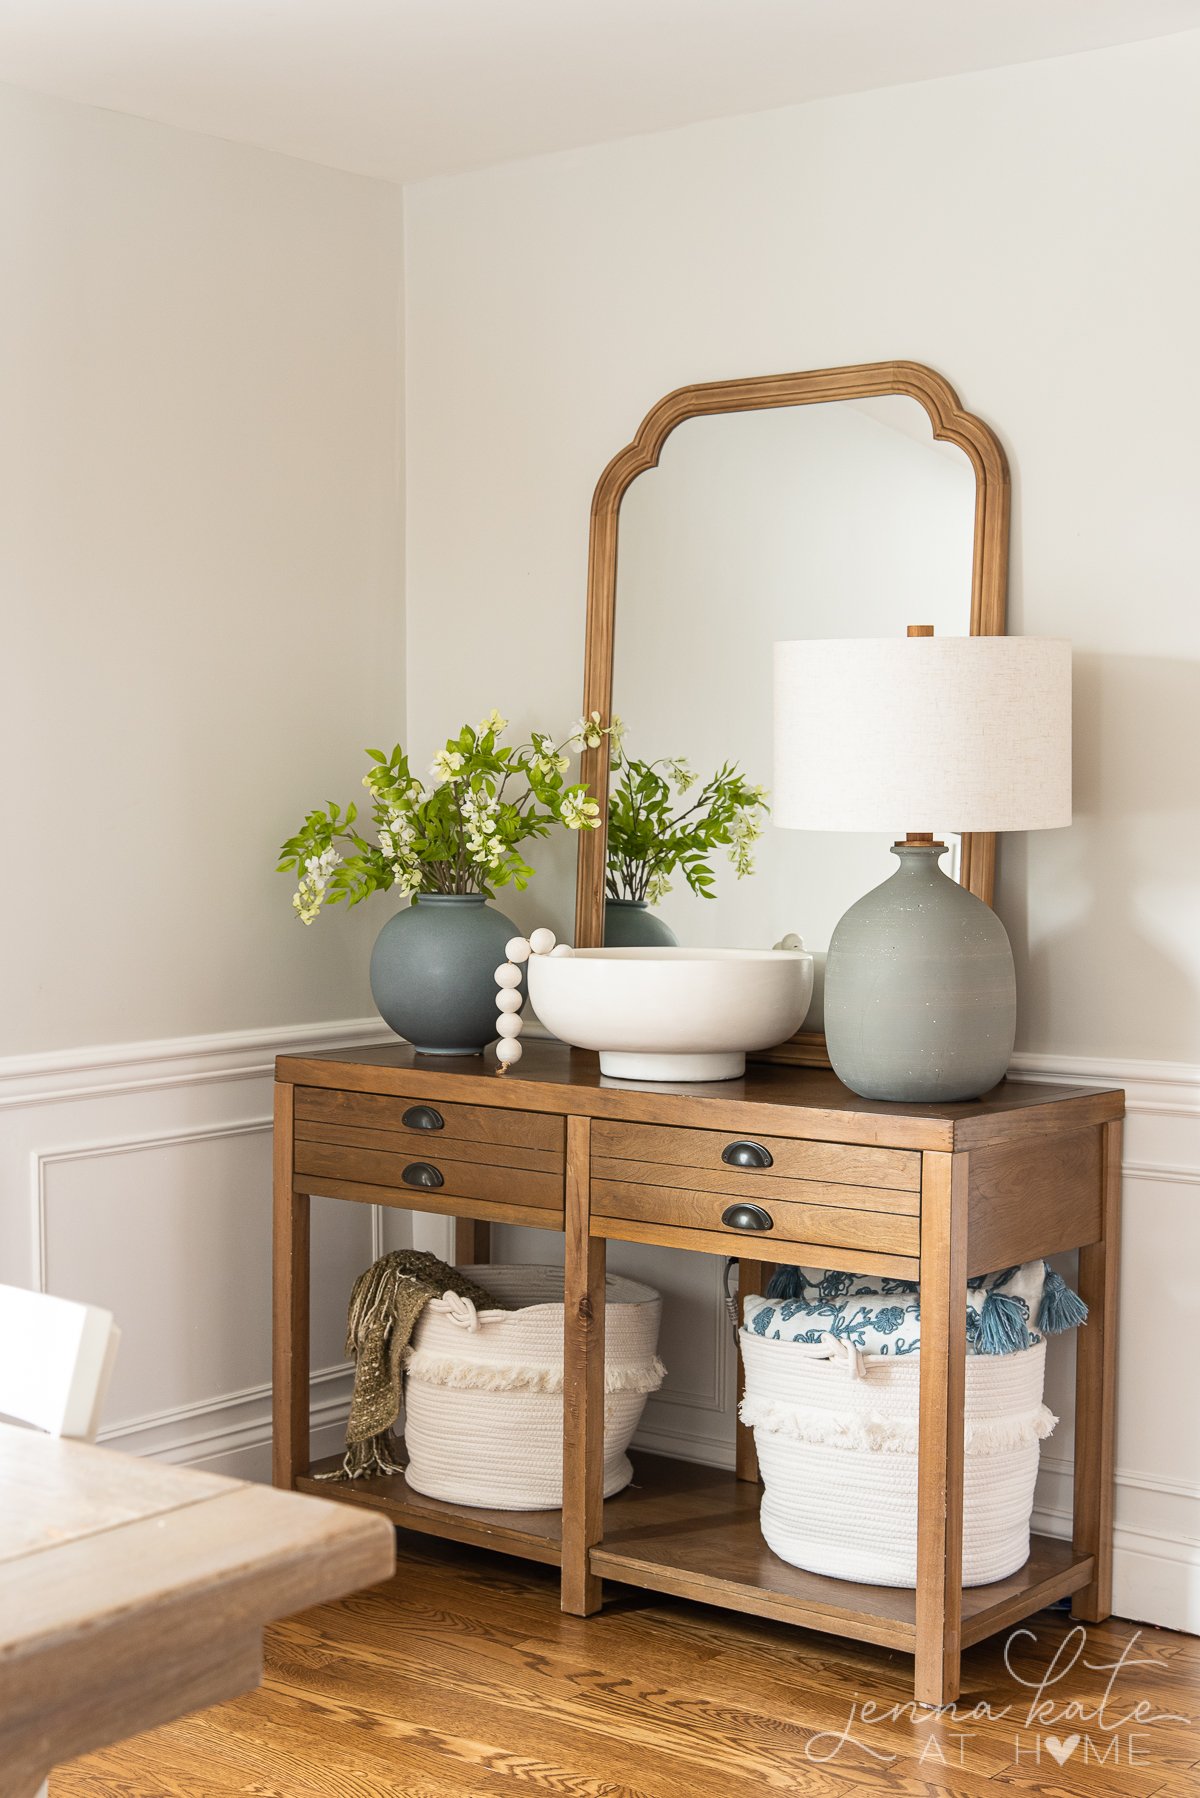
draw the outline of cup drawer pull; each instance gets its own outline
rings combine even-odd
[[[773,1220],[770,1214],[761,1207],[747,1203],[739,1203],[730,1206],[723,1212],[721,1222],[731,1229],[748,1232],[759,1232],[773,1229]]]
[[[444,1128],[444,1118],[435,1108],[421,1105],[409,1108],[403,1115],[402,1122],[408,1128],[426,1131],[436,1131]]]
[[[725,1164],[746,1169],[764,1169],[773,1165],[773,1159],[769,1151],[762,1145],[752,1141],[740,1140],[728,1144],[722,1153],[721,1159]]]
[[[403,1181],[410,1186],[429,1189],[443,1187],[444,1179],[438,1168],[427,1163],[417,1162],[404,1167],[402,1174]]]

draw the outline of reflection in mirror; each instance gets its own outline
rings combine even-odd
[[[613,709],[624,725],[622,754],[636,762],[655,763],[670,792],[643,777],[643,788],[668,806],[641,840],[650,856],[670,837],[666,820],[692,808],[712,775],[732,763],[748,787],[770,789],[772,644],[794,638],[903,635],[908,623],[932,624],[938,634],[969,634],[976,489],[973,468],[957,446],[935,440],[924,407],[903,395],[690,418],[669,436],[658,465],[632,482],[621,503],[617,575]],[[793,932],[820,952],[847,906],[893,871],[886,841],[876,836],[775,830],[766,816],[759,838],[746,841],[754,872],[740,875],[729,859],[737,844],[714,845],[703,861],[712,869],[711,899],[695,892],[679,866],[651,883],[652,906],[621,903],[637,884],[610,856],[606,942],[675,940],[688,946],[769,947]],[[637,772],[613,767],[611,805],[638,808]],[[735,835],[760,817],[743,788],[731,794]],[[699,777],[683,793],[671,762]],[[954,848],[941,865],[953,875],[958,843],[944,835]]]

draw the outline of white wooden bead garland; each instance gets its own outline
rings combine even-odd
[[[500,1074],[520,1060],[523,1052],[519,1039],[523,1024],[520,1014],[522,966],[533,955],[570,956],[573,952],[570,946],[557,943],[553,932],[545,927],[533,930],[528,938],[515,937],[506,944],[506,960],[495,972],[498,1011],[497,1028],[499,1039],[496,1050]]]

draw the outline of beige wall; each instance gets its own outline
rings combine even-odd
[[[300,926],[273,851],[310,804],[359,793],[362,744],[403,734],[401,363],[402,195],[387,185],[100,111],[0,90],[0,722],[5,867],[0,910],[0,1277],[111,1307],[124,1336],[103,1438],[135,1452],[261,1477],[269,1467],[270,1114],[272,1057],[281,1048],[336,1044],[370,1011],[366,952],[387,908]],[[353,1278],[385,1239],[372,1208],[317,1203],[312,1405],[317,1453],[339,1446],[350,1382],[343,1357],[345,1302]]]
[[[4,973],[0,1053],[18,1053],[360,1016],[370,1010],[365,953],[380,916],[334,917],[307,931],[290,914],[288,880],[273,873],[275,847],[309,804],[356,793],[362,744],[402,734],[403,644],[399,362],[402,196],[390,186],[116,115],[0,89],[0,577],[3,609]]]
[[[1004,843],[999,906],[1016,944],[1022,997],[1018,1043],[1024,1049],[1200,1062],[1199,821],[1200,620],[1193,521],[1200,482],[1200,364],[1192,353],[1200,256],[1193,222],[1200,199],[1200,34],[714,123],[408,189],[408,619],[413,734],[431,739],[447,714],[491,704],[568,715],[579,701],[588,500],[597,475],[654,400],[677,383],[904,356],[933,364],[1004,438],[1015,479],[1011,624],[1024,632],[1071,636],[1078,653],[1077,820],[1071,831]],[[545,882],[532,888],[521,915],[570,919],[567,895]]]

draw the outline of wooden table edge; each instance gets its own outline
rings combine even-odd
[[[755,1132],[897,1149],[949,1152],[1003,1141],[1032,1120],[1046,1134],[1077,1130],[1124,1116],[1124,1093],[1120,1088],[1059,1086],[1015,1079],[1002,1084],[1029,1089],[1028,1101],[1016,1107],[988,1110],[989,1094],[958,1107],[926,1108],[897,1105],[862,1109],[747,1098],[697,1083],[685,1089],[653,1090],[646,1085],[566,1083],[554,1078],[510,1078],[484,1059],[472,1069],[398,1066],[355,1060],[353,1053],[328,1052],[316,1055],[283,1054],[276,1058],[275,1081],[282,1086],[312,1086],[416,1099],[445,1099],[448,1079],[454,1083],[456,1100],[495,1108],[614,1121],[634,1118],[648,1123],[724,1131],[739,1135]],[[821,1070],[787,1069],[798,1079]]]

